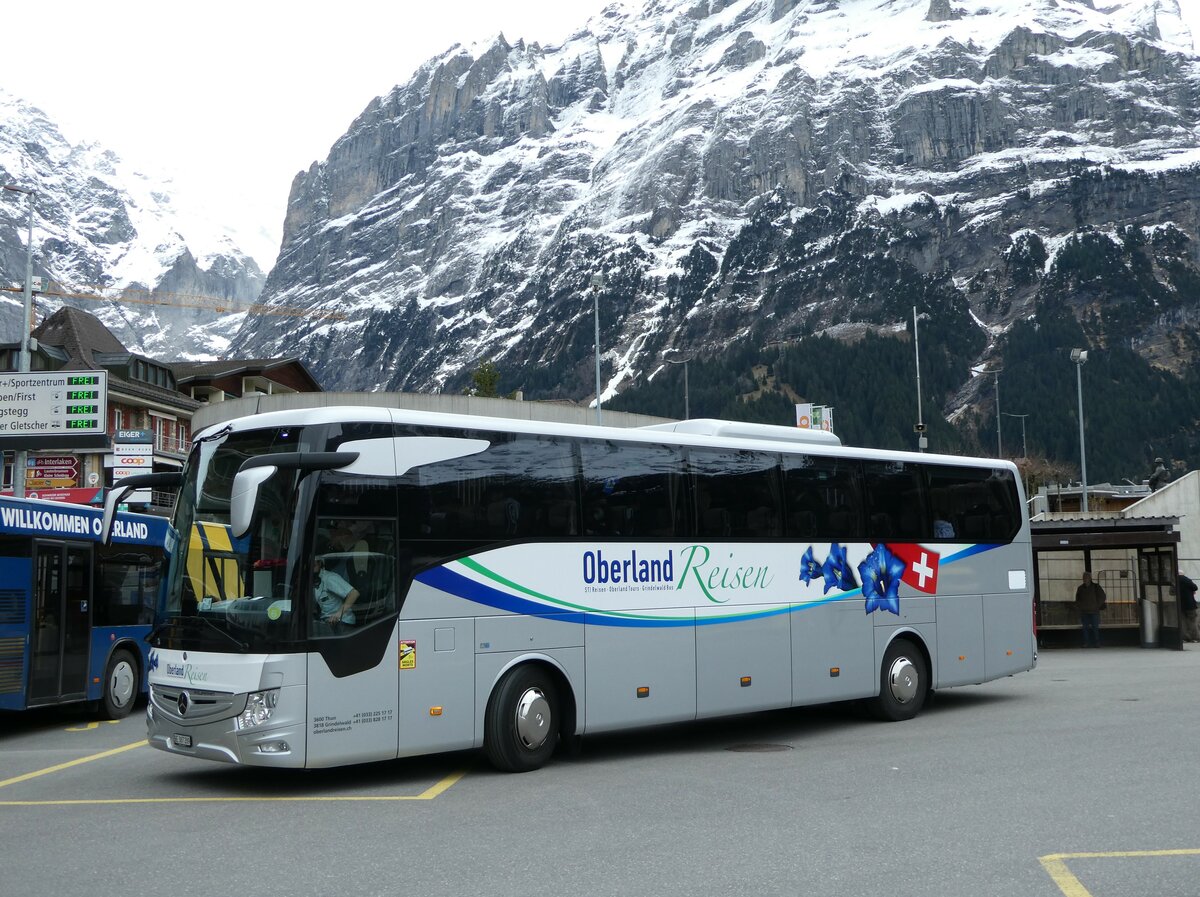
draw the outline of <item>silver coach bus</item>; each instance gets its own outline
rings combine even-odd
[[[543,765],[559,744],[585,734],[815,703],[863,699],[888,721],[915,717],[931,689],[982,682],[1035,666],[1030,533],[1020,479],[1007,461],[849,449],[826,433],[707,420],[628,430],[365,408],[328,408],[264,413],[199,432],[183,474],[173,524],[181,538],[168,573],[167,618],[150,637],[149,741],[177,755],[264,766],[323,767],[479,747],[500,770],[526,771]]]

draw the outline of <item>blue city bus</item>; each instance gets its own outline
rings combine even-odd
[[[156,619],[164,561],[173,540],[168,522],[163,517],[118,513],[109,546],[101,543],[102,511],[90,507],[38,500],[0,497],[0,712],[87,701],[108,719],[125,717],[146,688],[148,657],[145,639]]]

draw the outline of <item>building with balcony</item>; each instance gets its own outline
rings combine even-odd
[[[210,402],[246,395],[320,391],[320,387],[299,359],[235,360],[212,362],[163,362],[128,350],[93,314],[65,306],[46,318],[31,334],[38,344],[31,354],[31,371],[107,371],[106,444],[47,450],[29,450],[25,472],[25,493],[45,499],[87,503],[101,503],[104,491],[126,475],[179,469],[190,447],[193,413]],[[0,344],[0,370],[10,372],[18,370],[18,344]],[[4,455],[3,493],[13,493],[13,451]],[[170,505],[171,495],[150,495],[150,506]]]

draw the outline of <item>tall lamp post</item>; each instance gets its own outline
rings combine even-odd
[[[1026,432],[1025,429],[1025,420],[1029,415],[1028,413],[1022,414],[1003,412],[1003,416],[1008,416],[1016,418],[1020,418],[1022,430],[1022,458],[1027,458]]]
[[[928,440],[926,434],[926,428],[923,418],[919,353],[919,338],[917,306],[913,305],[913,326],[915,361],[918,420],[914,428],[918,436],[918,450],[924,452],[928,445]]]
[[[20,337],[18,360],[18,372],[29,373],[31,365],[29,338],[32,320],[32,259],[33,199],[35,191],[11,185],[2,185],[5,191],[25,194],[28,201],[26,269],[23,296],[23,322]],[[25,479],[26,451],[22,449],[14,452],[13,481],[13,490],[16,497],[23,498],[25,494]]]
[[[999,375],[1003,370],[1003,368],[993,369],[996,406],[997,432],[997,458],[1003,458],[1002,445],[1001,420],[1002,414],[1000,404]]]
[[[690,419],[689,395],[688,376],[688,364],[691,358],[685,358],[680,360],[666,360],[668,364],[683,365],[684,383],[684,391],[685,411],[684,420]]]
[[[1087,487],[1086,459],[1082,394],[1082,387],[1081,372],[1083,364],[1087,363],[1088,351],[1073,347],[1070,352],[1070,357],[1077,367],[1077,383],[1079,428],[1081,460],[1082,510],[1085,514],[1089,511]]]
[[[600,361],[598,296],[599,292],[604,286],[604,278],[602,274],[596,273],[592,275],[590,283],[593,301],[594,321],[595,386],[596,394],[596,425],[602,425],[601,394],[601,374]]]

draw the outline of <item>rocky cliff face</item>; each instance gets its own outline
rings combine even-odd
[[[305,358],[328,388],[454,389],[480,360],[493,359],[528,396],[589,397],[593,273],[606,277],[598,292],[608,397],[659,371],[669,353],[718,353],[733,341],[795,339],[818,333],[901,333],[914,305],[975,334],[961,346],[959,386],[937,399],[952,418],[979,399],[969,369],[1003,350],[1005,332],[1052,302],[1069,307],[1098,346],[1118,340],[1159,365],[1178,370],[1195,358],[1200,220],[1200,60],[1178,0],[1113,0],[1102,9],[1087,0],[633,0],[609,7],[559,47],[499,39],[475,51],[457,47],[423,65],[410,81],[371,103],[324,160],[296,177],[280,256],[261,301],[343,313],[346,320],[247,318],[232,351],[260,356],[294,351],[299,338]]]
[[[215,358],[223,352],[243,318],[215,311],[252,303],[260,294],[265,277],[257,265],[214,225],[188,216],[173,204],[169,186],[130,168],[114,153],[96,145],[71,145],[44,113],[0,91],[0,181],[34,190],[34,275],[46,279],[46,294],[36,298],[39,319],[68,302],[99,316],[129,349],[164,358]],[[0,286],[22,288],[25,280],[27,206],[22,195],[8,192],[8,211],[0,223]],[[17,341],[22,319],[20,291],[0,294],[0,340]],[[99,296],[113,300],[104,302],[71,296]]]

